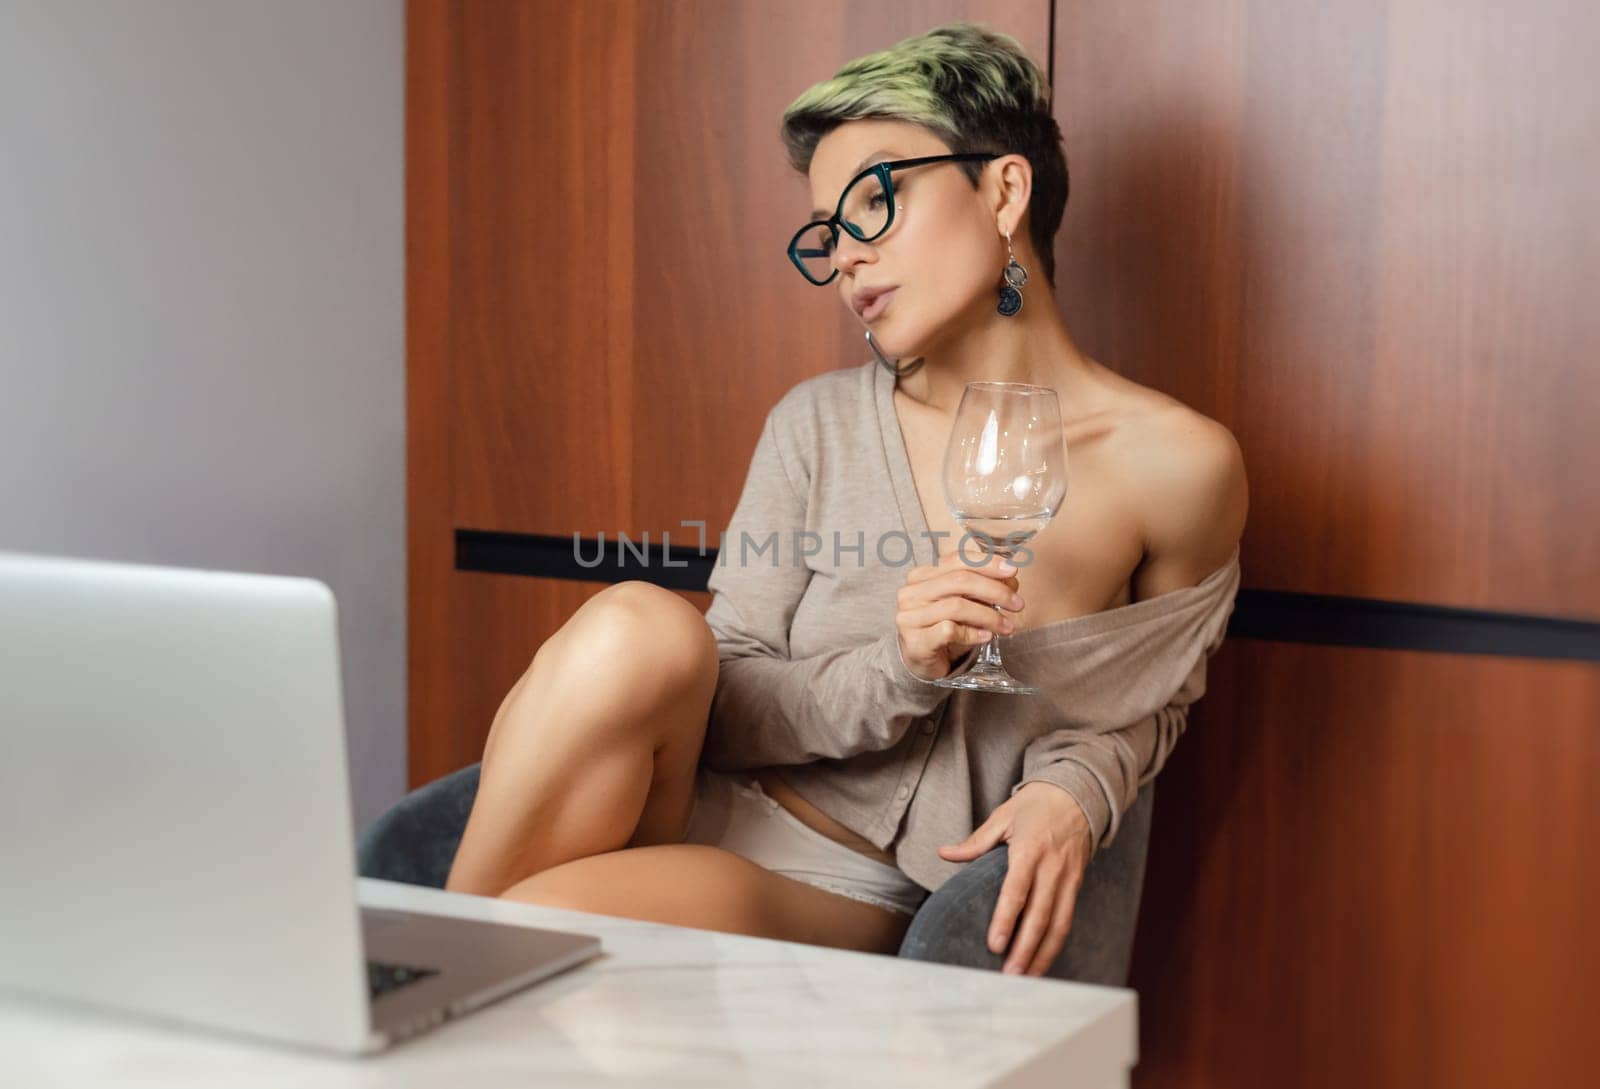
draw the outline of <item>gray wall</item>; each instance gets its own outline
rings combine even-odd
[[[403,143],[403,7],[399,0],[142,0],[138,3],[0,0],[0,549],[318,577],[332,586],[340,604],[356,822],[362,825],[403,793],[405,763]]]

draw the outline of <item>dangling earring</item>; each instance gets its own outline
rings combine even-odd
[[[874,339],[871,330],[867,329],[865,335],[866,341],[876,357],[879,364],[884,367],[897,377],[910,374],[919,369],[923,362],[923,357],[918,357],[908,366],[902,369],[898,365],[898,360],[891,361],[882,353]]]
[[[1005,235],[1008,249],[1009,260],[1003,271],[1003,283],[999,290],[999,298],[996,312],[1003,316],[1010,317],[1019,312],[1023,304],[1023,298],[1019,288],[1028,282],[1028,274],[1024,267],[1017,261],[1012,250],[1011,236],[1008,231]]]

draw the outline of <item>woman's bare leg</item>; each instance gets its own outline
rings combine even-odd
[[[479,789],[445,888],[492,897],[534,874],[572,860],[632,846],[680,842],[690,813],[697,765],[717,675],[716,641],[698,610],[684,598],[652,584],[633,580],[608,587],[583,604],[559,631],[545,642],[500,706],[486,742]]]

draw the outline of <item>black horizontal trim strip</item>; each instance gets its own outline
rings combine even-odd
[[[1228,629],[1229,637],[1386,649],[1600,662],[1600,623],[1554,617],[1334,595],[1240,589]]]
[[[1228,637],[1383,649],[1600,662],[1600,622],[1334,595],[1240,589],[1228,627]],[[456,529],[456,570],[609,583],[638,579],[673,589],[704,591],[718,555],[710,546],[702,556],[694,530],[685,534],[687,545],[672,545],[669,551],[656,541],[606,539],[562,537],[464,529]]]
[[[608,533],[603,543],[595,538],[564,537],[462,529],[456,529],[456,570],[461,570],[607,583],[639,579],[673,589],[704,591],[717,558],[717,549],[708,547],[704,556],[698,551],[698,533],[688,530],[683,539],[694,543],[686,547],[674,545],[667,552],[658,541],[627,540],[626,544]]]

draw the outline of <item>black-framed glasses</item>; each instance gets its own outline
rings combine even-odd
[[[827,219],[808,223],[792,237],[787,250],[790,259],[810,283],[821,286],[832,281],[839,271],[832,264],[841,226],[859,241],[871,242],[887,231],[894,221],[895,209],[892,171],[941,162],[988,161],[999,157],[998,153],[961,153],[929,156],[881,162],[866,168],[852,179],[841,195],[834,214]]]

